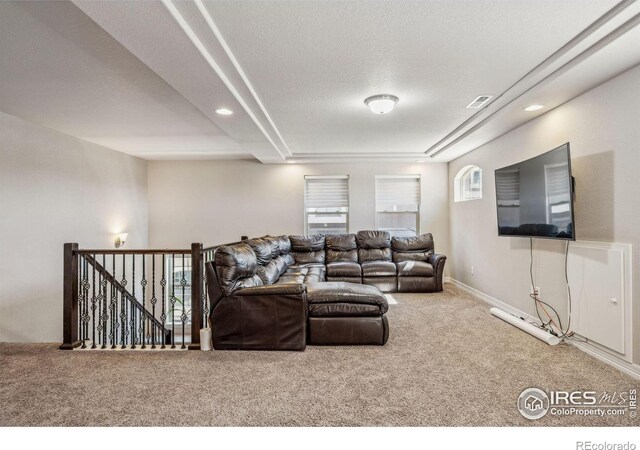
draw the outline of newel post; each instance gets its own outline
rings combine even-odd
[[[189,350],[200,350],[200,330],[203,326],[202,319],[203,278],[203,245],[200,243],[192,243],[191,248],[191,342],[188,347]]]
[[[64,350],[70,350],[82,344],[78,339],[78,290],[79,286],[78,267],[78,257],[75,252],[79,249],[77,243],[64,243],[63,264],[63,342],[59,349]]]

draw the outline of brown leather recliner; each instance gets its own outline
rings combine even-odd
[[[355,283],[362,283],[362,269],[358,261],[358,252],[355,234],[347,234],[343,235],[326,235],[326,277],[327,281],[339,281]]]
[[[379,231],[369,230],[357,232],[358,258],[362,268],[362,283],[378,287],[382,292],[397,292],[397,287],[396,266],[392,260],[391,241],[389,233],[385,231]]]

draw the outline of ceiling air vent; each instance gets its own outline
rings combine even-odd
[[[474,109],[478,109],[485,105],[493,96],[491,95],[482,95],[480,96],[479,96],[470,103],[466,108]]]

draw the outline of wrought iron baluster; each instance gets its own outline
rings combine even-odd
[[[143,306],[141,314],[142,330],[142,349],[146,349],[146,344],[147,338],[145,325],[146,319],[145,321],[146,305],[146,287],[147,283],[146,276],[146,256],[144,253],[142,256],[142,277],[141,282],[142,292]]]
[[[135,271],[135,253],[132,256],[132,298],[130,299],[131,311],[130,323],[131,331],[131,338],[132,342],[131,349],[135,349],[136,347],[136,319],[136,310],[135,306],[136,300],[136,294]]]
[[[90,287],[89,278],[89,270],[88,261],[85,257],[85,279],[84,284],[85,282],[84,305],[84,318],[83,316],[84,325],[83,323],[85,340],[89,340],[89,322],[90,318],[89,309],[89,291]],[[84,347],[86,349],[86,343]]]
[[[84,330],[84,313],[85,315],[84,307],[85,285],[85,260],[84,256],[80,256],[79,275],[80,279],[79,286],[79,320],[80,340],[82,344],[81,348],[86,348],[85,341],[86,336]]]
[[[186,349],[185,340],[185,325],[187,318],[186,303],[185,290],[187,282],[185,275],[185,254],[182,254],[182,268],[181,272],[182,276],[180,281],[182,289],[182,312],[180,317],[182,324],[182,342],[181,349]]]
[[[175,347],[175,305],[176,301],[175,292],[175,254],[172,254],[172,258],[171,271],[170,275],[171,277],[171,297],[170,301],[171,307],[171,319],[172,323],[171,338],[171,348],[174,349]]]
[[[124,350],[128,342],[128,334],[129,334],[127,325],[126,290],[127,281],[126,276],[126,256],[127,255],[123,254],[122,271],[122,277],[121,284],[123,288],[121,295],[121,336],[121,346]]]
[[[91,285],[92,289],[91,304],[91,312],[92,334],[92,343],[91,348],[94,349],[96,348],[96,330],[95,323],[96,301],[96,285],[95,280],[96,282],[95,265],[96,263],[95,254],[93,255],[92,274],[92,281]]]
[[[116,266],[115,253],[112,256],[112,264],[113,282],[111,283],[110,298],[110,334],[109,336],[111,344],[111,348],[114,349],[116,348],[117,335],[116,327],[117,323],[117,293],[115,284],[116,276]]]
[[[107,322],[108,318],[107,307],[107,285],[106,272],[104,276],[101,277],[101,282],[102,308],[101,313],[100,320],[102,327],[102,344],[101,348],[104,349],[106,348],[107,338],[106,334],[107,332]],[[103,271],[107,272],[106,271],[106,255],[103,254],[102,263]]]
[[[151,254],[152,264],[152,296],[150,301],[152,305],[152,316],[155,320],[156,314],[155,306],[157,302],[155,287],[156,283],[155,272],[155,254]],[[156,335],[157,327],[154,322],[152,335],[151,337],[152,349],[156,349]]]
[[[161,349],[164,349],[166,346],[166,330],[165,326],[166,322],[166,267],[165,254],[162,254],[162,276],[160,284],[161,284],[162,296],[162,310],[161,314],[162,334],[162,340]]]
[[[102,310],[102,295],[101,297],[102,291],[102,272],[98,270],[98,282],[97,289],[98,293],[96,297],[98,315],[97,313],[97,320],[98,324],[97,329],[98,338],[97,342],[100,343],[102,336],[101,332],[102,332],[101,324]],[[94,270],[96,264],[97,266],[97,261],[94,256]],[[95,323],[95,317],[94,320]]]

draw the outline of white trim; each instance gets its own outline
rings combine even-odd
[[[581,343],[570,341],[566,342],[593,357],[635,378],[640,380],[640,365],[627,362],[608,353],[601,350],[589,342]],[[444,277],[444,282],[454,285],[477,297],[481,300],[489,304],[500,308],[510,313],[528,320],[533,320],[539,323],[538,319],[503,302],[457,280],[451,277]]]
[[[278,153],[283,160],[287,158],[273,140],[262,124],[257,118],[246,102],[229,79],[216,62],[213,57],[184,18],[177,9],[171,0],[161,0],[164,5],[176,22],[187,36],[205,60],[218,76],[245,111]]]
[[[292,153],[277,127],[266,110],[241,66],[232,52],[218,28],[201,0],[195,0],[195,4],[229,59],[245,84],[245,85],[251,94],[254,100],[258,105],[271,126],[282,143],[287,152],[287,156],[292,156]]]

